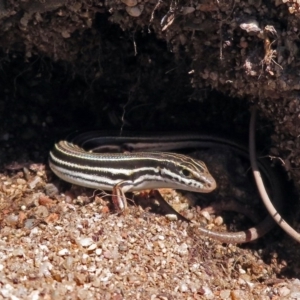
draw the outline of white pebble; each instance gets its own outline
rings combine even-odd
[[[300,292],[292,292],[290,295],[290,299],[300,299]]]
[[[5,284],[3,288],[0,290],[0,294],[1,293],[3,297],[7,298],[10,297],[12,290],[13,292],[13,287],[9,284]]]
[[[220,216],[219,216],[215,218],[214,223],[215,225],[219,226],[223,224],[224,222],[223,218]]]
[[[79,244],[83,247],[87,247],[94,243],[93,239],[88,237],[84,237],[86,238],[82,238],[79,240]]]
[[[121,228],[122,226],[123,228],[123,223],[122,222],[118,222],[117,225],[117,227]]]
[[[211,217],[208,211],[201,211],[200,214],[209,221],[211,218]]]
[[[96,249],[95,253],[96,251],[96,255],[98,255],[98,256],[102,254],[102,250],[103,249],[100,248]]]
[[[173,221],[177,221],[178,219],[177,215],[173,214],[166,214],[165,216],[168,220]]]
[[[82,259],[86,259],[89,258],[89,255],[85,253],[82,255]]]
[[[187,292],[188,288],[186,284],[184,283],[180,285],[180,291],[183,292]]]
[[[89,246],[87,250],[91,251],[96,249],[97,247],[97,246],[94,242],[93,244]]]
[[[18,178],[17,181],[18,184],[21,185],[25,185],[26,183],[26,181],[24,179],[20,178]]]
[[[68,249],[64,248],[65,249],[61,249],[58,253],[59,256],[63,256],[71,254],[70,253]]]
[[[127,12],[130,16],[135,17],[139,17],[141,14],[144,8],[143,5],[139,5],[137,6],[131,7],[127,6],[126,9]]]

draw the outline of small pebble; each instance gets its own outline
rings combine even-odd
[[[79,244],[83,247],[87,247],[93,244],[94,242],[92,238],[86,237],[85,238],[81,238],[79,241]]]
[[[17,181],[18,184],[21,185],[25,185],[26,183],[26,181],[24,179],[20,178],[18,178]]]
[[[63,256],[71,254],[70,253],[70,251],[68,249],[64,248],[65,249],[61,249],[58,253],[59,256]]]
[[[295,299],[296,300],[300,299],[300,292],[292,292],[290,295],[291,298],[289,299]]]
[[[41,182],[41,178],[37,176],[35,176],[35,178],[29,183],[29,187],[32,189],[34,189],[39,182]]]
[[[209,212],[204,210],[205,211],[201,211],[200,213],[204,218],[205,216],[205,219],[209,220],[207,221],[211,220],[211,216],[210,216]]]
[[[35,226],[36,222],[36,219],[26,219],[25,223],[24,224],[24,228],[27,229],[31,229]]]
[[[188,286],[184,283],[180,285],[180,291],[183,292],[187,292],[188,290]]]
[[[230,299],[230,295],[231,291],[229,290],[224,290],[220,291],[220,298],[223,299]]]
[[[290,293],[290,289],[289,289],[286,287],[282,287],[278,289],[278,293],[281,297],[285,297],[289,295]]]
[[[95,255],[99,255],[98,256],[102,254],[102,249],[101,248],[97,248],[95,252],[97,254]]]
[[[22,248],[18,248],[14,249],[14,251],[12,252],[12,256],[21,257],[22,257],[26,254],[24,254],[24,249]]]
[[[88,248],[87,250],[90,251],[92,251],[96,249],[97,247],[98,246],[94,243],[95,244],[91,244]]]
[[[144,7],[142,5],[138,5],[138,6],[131,7],[127,6],[126,9],[127,12],[130,16],[135,17],[139,17],[142,13]]]
[[[223,218],[220,216],[219,216],[215,218],[214,223],[215,225],[219,226],[223,224],[224,222]]]
[[[16,215],[11,214],[7,216],[5,220],[7,225],[10,226],[14,227],[15,226],[18,224],[18,216]]]
[[[166,214],[165,216],[168,220],[173,221],[177,221],[178,219],[177,215],[173,214]]]
[[[54,184],[50,183],[51,184],[46,184],[45,187],[45,192],[47,196],[52,197],[58,194],[59,193],[58,189]]]

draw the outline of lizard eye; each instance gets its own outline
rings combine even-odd
[[[183,169],[180,171],[182,172],[180,173],[186,177],[191,177],[192,174],[191,173],[188,169]]]

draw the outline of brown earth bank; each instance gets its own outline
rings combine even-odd
[[[298,244],[277,228],[256,242],[243,245],[224,244],[200,236],[192,225],[179,221],[171,221],[156,211],[156,202],[143,203],[135,202],[126,214],[115,215],[108,199],[101,194],[63,184],[52,174],[47,165],[48,152],[55,140],[74,130],[91,128],[157,131],[190,131],[223,136],[247,144],[250,105],[258,107],[257,143],[263,154],[282,166],[281,177],[285,183],[285,216],[295,229],[299,229],[299,209],[298,194],[300,186],[299,117],[299,7],[297,2],[287,1],[160,1],[127,0],[119,1],[0,1],[0,231],[0,298],[25,299],[300,299]],[[192,154],[210,164],[217,162],[218,183],[226,192],[218,193],[225,199],[236,196],[240,178],[248,171],[248,164],[232,157],[232,153],[204,153],[200,151]],[[232,231],[246,228],[252,224],[239,214],[200,211],[199,206],[210,205],[211,199],[202,199],[199,205],[186,205],[183,214],[220,231]],[[244,205],[254,202],[257,216],[263,215],[258,196],[254,196],[253,183],[246,182]],[[181,204],[196,195],[183,195],[165,190],[163,196]]]

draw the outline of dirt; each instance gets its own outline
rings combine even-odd
[[[257,125],[258,144],[265,155],[271,155],[277,163],[282,165],[285,174],[282,180],[289,181],[289,190],[293,190],[292,196],[287,196],[287,218],[295,228],[299,228],[299,206],[297,194],[300,188],[299,117],[299,29],[299,5],[293,2],[250,0],[246,2],[193,1],[178,2],[132,0],[116,1],[25,1],[1,0],[0,5],[0,148],[0,172],[7,179],[17,175],[6,166],[14,162],[21,164],[36,163],[47,166],[48,152],[55,140],[74,130],[87,128],[165,131],[181,130],[217,134],[247,143],[249,116],[248,110],[251,105],[257,105],[260,115]],[[279,266],[272,270],[274,277],[288,281],[299,276],[297,245],[284,235],[274,235],[258,243],[257,247],[265,249],[264,263],[277,260]],[[18,215],[22,205],[12,204],[16,198],[5,194],[1,199],[3,208],[12,205],[13,213]],[[49,179],[41,175],[43,184]],[[22,199],[24,190],[16,195]],[[273,251],[266,250],[269,242]],[[253,253],[250,245],[248,252]]]

